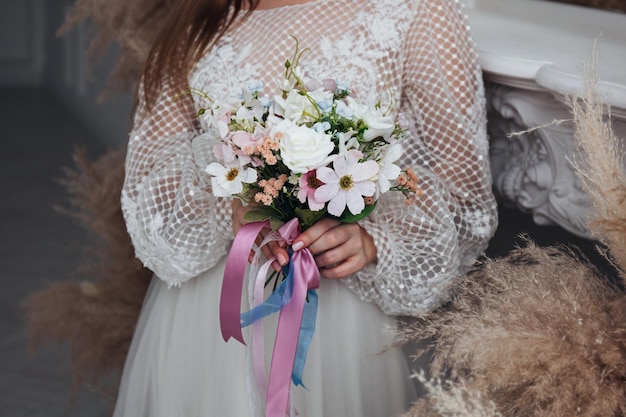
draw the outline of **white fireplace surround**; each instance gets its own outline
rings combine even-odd
[[[541,225],[558,225],[579,236],[591,237],[586,225],[589,203],[571,166],[571,161],[576,159],[572,123],[554,125],[511,139],[506,135],[559,120],[572,118],[563,100],[564,94],[577,95],[583,90],[582,63],[591,59],[594,43],[597,43],[599,83],[598,90],[602,102],[610,106],[613,125],[617,137],[626,139],[626,15],[622,14],[543,0],[474,0],[467,7],[484,74],[487,94],[494,188],[502,204],[515,207],[532,215],[535,222]]]

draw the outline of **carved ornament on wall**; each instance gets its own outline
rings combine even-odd
[[[532,213],[533,219],[537,224],[544,225],[558,224],[576,235],[590,237],[586,227],[586,214],[589,209],[589,203],[571,166],[575,153],[573,141],[573,128],[570,122],[554,124],[554,120],[563,120],[571,118],[564,104],[555,99],[553,95],[547,92],[524,90],[487,82],[488,114],[488,129],[490,137],[490,152],[494,182],[494,188],[502,204],[517,208],[523,212]],[[510,138],[509,133],[522,132],[540,126],[544,127]]]

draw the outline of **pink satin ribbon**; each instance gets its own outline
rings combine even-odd
[[[289,408],[289,391],[298,338],[307,291],[318,288],[320,284],[319,271],[312,254],[305,248],[292,254],[291,260],[294,271],[293,290],[291,300],[280,312],[271,365],[266,401],[266,417],[285,417]],[[269,226],[269,221],[245,224],[240,230],[235,239],[227,260],[220,300],[220,315],[222,334],[225,341],[232,337],[244,344],[241,328],[240,313],[241,298],[246,262],[255,240],[262,229]],[[289,246],[300,233],[300,227],[297,219],[293,219],[280,228],[279,233]],[[260,391],[263,396],[266,386],[264,382],[265,368],[255,364],[255,374]],[[259,344],[258,337],[254,337],[257,341],[253,341],[254,355],[263,355],[262,340]],[[253,325],[253,334],[259,334],[263,331],[256,321]],[[255,299],[260,288],[255,285]]]
[[[241,314],[240,310],[244,276],[248,258],[257,236],[263,228],[269,227],[269,221],[248,223],[241,227],[234,240],[226,263],[223,282],[220,299],[220,314],[221,332],[224,340],[227,341],[232,337],[245,345],[241,329]]]
[[[266,417],[284,417],[289,407],[289,389],[302,317],[307,290],[319,288],[320,282],[319,270],[310,251],[305,248],[292,254],[291,260],[294,270],[294,276],[293,291],[291,301],[282,309],[279,318],[270,372],[266,410]],[[297,219],[293,219],[280,228],[279,232],[289,246],[294,240],[300,233],[300,226]]]
[[[260,319],[252,324],[252,355],[255,378],[260,396],[266,399],[268,390],[267,383],[267,376],[265,362],[264,332],[263,327],[263,322]],[[254,308],[262,303],[265,289],[265,277],[274,258],[267,261],[259,270],[254,285],[254,294],[252,307]]]

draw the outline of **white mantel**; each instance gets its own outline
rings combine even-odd
[[[583,88],[582,63],[591,60],[593,47],[597,41],[599,83],[598,90],[602,101],[610,106],[616,136],[626,139],[626,15],[622,14],[543,0],[474,0],[468,10],[474,38],[476,42],[486,82],[489,113],[489,131],[491,138],[491,155],[495,189],[502,202],[531,213],[537,224],[557,224],[580,236],[589,236],[585,223],[589,205],[569,162],[576,158],[572,123],[555,125],[509,140],[506,134],[572,117],[563,102],[563,94],[578,95]]]

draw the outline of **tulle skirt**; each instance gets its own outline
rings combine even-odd
[[[247,347],[231,339],[227,344],[222,339],[219,322],[219,301],[225,259],[212,269],[177,288],[170,288],[155,276],[148,291],[125,366],[114,417],[260,417],[259,411],[251,411],[250,400],[255,388],[254,379],[249,373]],[[386,349],[391,341],[389,327],[395,324],[394,318],[386,315],[372,304],[361,301],[339,281],[323,279],[318,291],[319,304],[315,334],[311,343],[303,376],[305,387],[292,387],[292,401],[300,417],[325,417],[344,416],[377,417],[397,416],[409,408],[415,397],[405,357],[399,349]],[[266,339],[272,345],[276,319],[265,319]],[[271,346],[265,350],[271,355]]]

